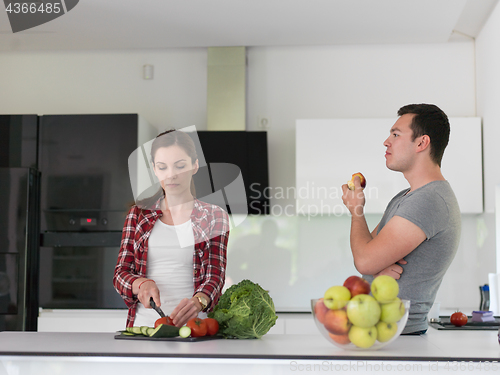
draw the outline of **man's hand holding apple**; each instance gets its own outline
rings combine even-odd
[[[342,198],[343,202],[353,216],[360,216],[364,214],[365,197],[361,183],[360,178],[357,174],[353,179],[354,185],[354,190],[350,190],[347,184],[342,185],[342,189],[343,193]]]

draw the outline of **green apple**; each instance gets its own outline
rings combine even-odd
[[[380,342],[386,342],[390,340],[397,332],[398,326],[397,328],[397,323],[388,323],[381,321],[376,325],[377,333],[377,340]]]
[[[377,338],[377,329],[375,326],[364,328],[365,327],[352,326],[348,333],[348,337],[350,341],[358,347],[363,348],[370,348],[375,342]]]
[[[371,291],[376,300],[382,303],[392,302],[398,295],[399,291],[399,286],[396,280],[390,276],[384,275],[380,275],[374,279],[371,285]]]
[[[403,302],[399,298],[395,298],[392,302],[381,304],[381,312],[380,321],[387,323],[394,323],[398,321],[402,318],[405,313],[405,307]]]
[[[348,302],[347,307],[347,315],[351,323],[356,326],[366,328],[374,326],[379,320],[381,312],[380,304],[371,296],[366,294],[359,294],[354,297]]]
[[[332,286],[326,291],[324,295],[323,302],[327,308],[334,310],[343,308],[351,298],[351,294],[348,288],[341,286]]]

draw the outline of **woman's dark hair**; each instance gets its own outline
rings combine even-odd
[[[413,133],[412,141],[423,135],[428,135],[430,139],[430,157],[437,165],[441,167],[441,162],[445,149],[447,146],[449,141],[450,127],[447,115],[439,108],[435,105],[431,104],[412,104],[401,107],[398,111],[398,116],[401,116],[405,114],[414,114],[410,127]]]
[[[154,158],[158,149],[165,147],[169,147],[173,145],[177,145],[183,149],[191,159],[192,163],[194,164],[198,158],[195,145],[191,137],[183,131],[178,131],[174,129],[170,129],[158,135],[153,141],[150,154],[151,159],[151,163],[154,169]],[[157,201],[161,197],[165,195],[164,189],[160,187],[159,191],[149,198],[144,199],[137,203],[138,206],[146,208],[151,208]],[[192,178],[190,189],[192,195],[196,198],[196,192],[193,179]]]

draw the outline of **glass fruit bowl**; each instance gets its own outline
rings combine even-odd
[[[379,303],[370,295],[359,295],[348,301],[335,301],[334,309],[327,308],[323,302],[323,298],[311,300],[312,313],[317,327],[323,336],[337,347],[347,350],[377,350],[391,343],[399,337],[405,326],[409,315],[410,301],[397,299],[387,303]]]

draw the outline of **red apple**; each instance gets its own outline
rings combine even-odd
[[[328,310],[324,318],[324,325],[327,330],[331,333],[338,335],[342,335],[348,333],[351,326],[347,316],[347,312],[343,309],[337,310]]]
[[[351,298],[359,294],[369,294],[370,292],[370,286],[369,282],[362,278],[354,275],[355,276],[351,276],[346,279],[343,285],[344,287],[348,288],[351,293]]]
[[[363,190],[366,186],[366,179],[363,175],[363,174],[359,172],[354,174],[353,173],[351,180],[347,182],[348,188],[351,190],[355,190],[354,179],[356,176],[359,176],[360,180],[360,185]]]
[[[329,336],[336,342],[343,345],[349,344],[351,342],[347,334],[340,335],[329,333]]]
[[[320,323],[324,324],[325,319],[325,315],[329,310],[325,305],[323,302],[323,298],[320,298],[316,303],[314,308],[314,312],[317,319]]]

